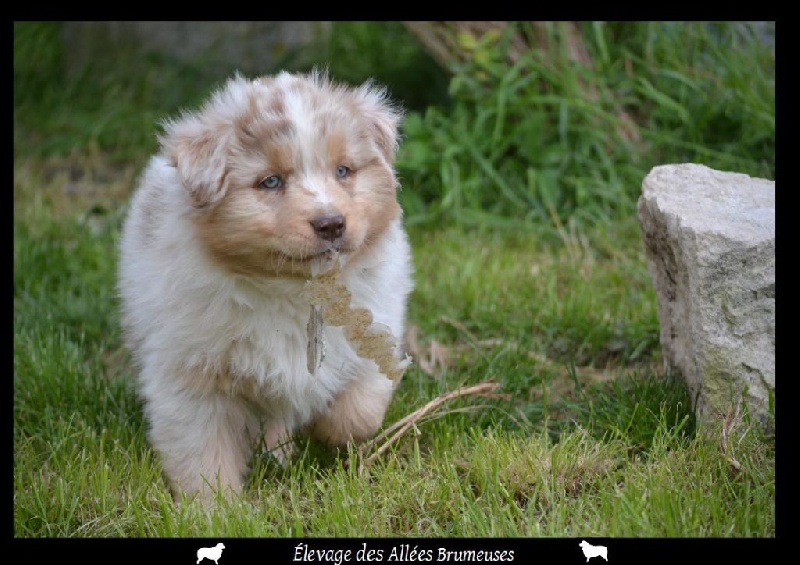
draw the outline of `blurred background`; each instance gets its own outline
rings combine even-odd
[[[570,221],[579,226],[630,216],[644,176],[654,164],[698,161],[711,167],[774,179],[775,77],[774,22],[62,22],[17,22],[14,29],[14,158],[100,155],[114,163],[138,167],[154,148],[157,121],[201,100],[235,70],[251,76],[283,69],[304,71],[322,65],[337,79],[356,84],[371,76],[389,87],[393,96],[409,110],[398,167],[404,188],[401,196],[410,224],[485,226],[516,229],[532,221],[545,230]],[[72,178],[86,173],[72,169]]]

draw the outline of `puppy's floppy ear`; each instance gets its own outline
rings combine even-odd
[[[394,163],[399,140],[398,126],[403,117],[404,113],[401,108],[389,100],[388,94],[386,89],[377,85],[372,81],[368,81],[359,87],[356,92],[362,111],[369,122],[373,137],[379,149],[390,165]]]
[[[184,186],[191,198],[194,207],[201,208],[213,205],[223,197],[227,189],[227,163],[229,132],[213,129],[190,116],[177,121],[168,121],[164,123],[165,132],[159,139],[164,153],[178,170]]]

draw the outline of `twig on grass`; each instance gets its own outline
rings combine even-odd
[[[357,453],[359,460],[359,473],[363,472],[367,466],[384,453],[410,429],[416,426],[420,419],[437,409],[446,402],[455,398],[471,395],[475,396],[494,397],[493,392],[498,388],[499,384],[494,382],[484,382],[478,384],[459,388],[455,390],[438,396],[420,408],[409,414],[386,429],[380,434],[360,446]]]
[[[721,454],[731,467],[737,472],[741,471],[741,463],[733,456],[729,441],[730,437],[738,423],[740,423],[740,405],[737,403],[735,407],[727,414],[723,420],[719,443]]]

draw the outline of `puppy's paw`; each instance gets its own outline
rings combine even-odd
[[[278,461],[284,467],[288,465],[289,461],[297,451],[297,447],[294,440],[283,423],[273,423],[264,430],[264,443],[267,449]]]
[[[251,452],[251,440],[256,420],[245,406],[224,395],[214,394],[199,396],[161,390],[159,396],[152,396],[146,408],[151,423],[149,434],[152,443],[158,452],[176,501],[183,496],[200,498],[205,502],[213,502],[219,495],[228,498],[241,492]]]
[[[316,419],[310,427],[310,432],[313,437],[334,446],[342,446],[352,441],[359,442],[371,437],[381,426],[388,404],[392,396],[392,381],[377,373],[373,378],[355,380],[341,393],[334,399],[327,412]]]

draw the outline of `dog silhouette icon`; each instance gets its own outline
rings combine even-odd
[[[213,547],[206,547],[198,549],[197,554],[197,564],[199,564],[203,559],[207,559],[213,561],[217,564],[222,555],[222,552],[225,547],[224,543],[219,543]]]
[[[594,557],[602,557],[606,561],[608,561],[607,554],[607,547],[598,545],[596,546],[592,545],[584,540],[579,543],[587,562]]]

